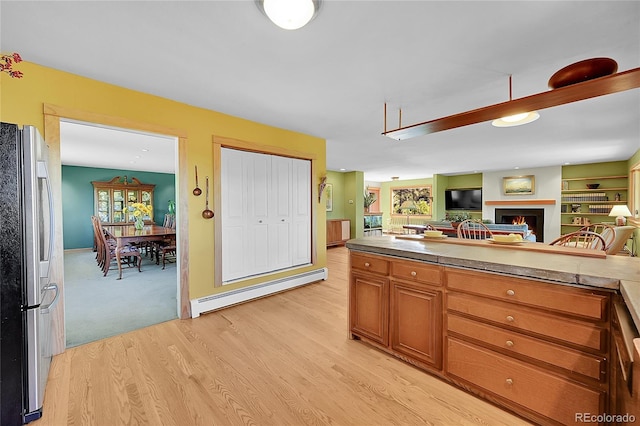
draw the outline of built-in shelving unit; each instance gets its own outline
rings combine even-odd
[[[590,223],[611,222],[615,219],[608,216],[612,206],[619,204],[628,204],[628,176],[624,174],[617,174],[579,177],[566,177],[563,171],[561,207],[561,217],[562,233],[570,232]],[[598,188],[587,188],[592,184],[599,184]]]

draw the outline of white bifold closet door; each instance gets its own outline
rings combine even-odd
[[[222,148],[221,159],[222,283],[238,279],[311,263],[311,161],[272,155]]]

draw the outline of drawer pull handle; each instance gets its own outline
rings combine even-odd
[[[506,379],[506,384],[509,385],[513,385],[513,379],[509,378]]]
[[[515,295],[515,291],[514,291],[510,289],[508,290],[507,290],[506,294],[509,296],[513,296]]]
[[[514,346],[514,342],[510,340],[507,340],[506,342],[506,346],[511,347],[513,347]]]
[[[365,262],[364,266],[367,267],[371,266],[370,265],[370,263],[369,262]]]
[[[512,322],[514,321],[514,317],[510,315],[506,317],[506,319],[508,322]]]
[[[411,274],[412,277],[416,277],[417,276],[417,272],[416,271],[412,271]]]

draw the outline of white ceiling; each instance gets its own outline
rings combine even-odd
[[[251,0],[219,1],[85,1],[4,1],[0,2],[0,48],[4,52],[18,51],[26,60],[158,96],[327,139],[327,169],[363,170],[367,181],[388,181],[392,175],[405,179],[426,177],[435,173],[450,174],[628,159],[640,146],[640,89],[540,111],[541,119],[525,126],[499,129],[484,123],[398,142],[380,135],[383,130],[383,103],[388,102],[388,129],[398,126],[398,109],[402,107],[402,125],[412,124],[508,100],[508,76],[512,73],[514,99],[547,90],[547,81],[554,72],[571,63],[592,57],[609,57],[618,61],[619,71],[640,67],[640,1],[325,1],[315,20],[298,31],[284,31],[271,24]],[[93,145],[85,142],[73,149],[92,148],[82,155],[98,160],[110,157],[94,155]]]
[[[61,148],[61,161],[64,165],[145,171],[174,174],[176,169],[176,153],[177,141],[174,137],[138,132],[126,129],[101,126],[91,123],[87,123],[65,120],[61,120],[60,126]]]

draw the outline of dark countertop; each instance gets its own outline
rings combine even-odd
[[[640,331],[640,257],[608,256],[604,258],[597,258],[548,253],[489,246],[485,247],[471,246],[417,239],[413,240],[400,239],[393,236],[379,236],[354,239],[347,241],[346,246],[351,250],[441,264],[445,266],[456,266],[492,272],[504,273],[517,276],[554,281],[566,285],[577,285],[604,289],[619,290],[634,320],[636,326]]]

